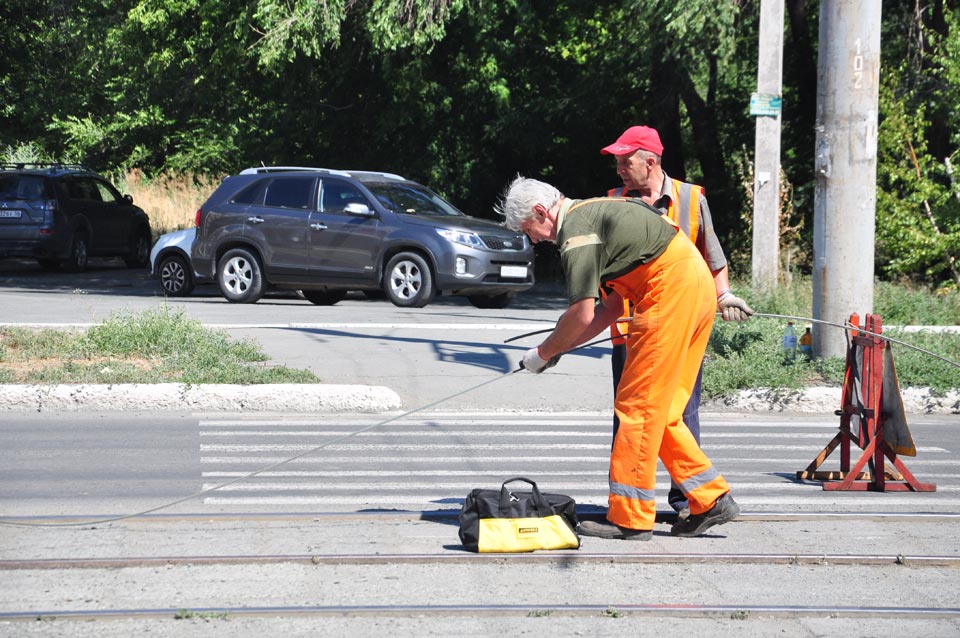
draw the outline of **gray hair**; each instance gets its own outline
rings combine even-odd
[[[549,210],[563,197],[561,192],[553,186],[544,182],[518,175],[506,188],[499,203],[495,209],[496,213],[504,217],[506,226],[515,231],[519,231],[522,223],[534,217],[534,207],[539,203]]]
[[[645,159],[649,157],[654,158],[657,165],[660,165],[661,161],[661,156],[653,152],[642,149],[637,151],[637,155]]]

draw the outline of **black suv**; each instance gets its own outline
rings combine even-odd
[[[339,302],[350,290],[381,291],[398,307],[424,307],[438,294],[466,296],[478,308],[504,308],[515,294],[533,286],[533,249],[526,237],[495,222],[467,216],[425,186],[393,174],[296,167],[265,167],[248,169],[226,179],[197,212],[198,233],[191,252],[195,272],[214,279],[229,302],[255,303],[269,286],[300,290],[306,299],[321,306]]]
[[[152,237],[148,217],[133,201],[129,195],[121,195],[113,185],[96,173],[78,165],[35,163],[0,164],[0,257],[23,257],[36,258],[44,268],[61,267],[70,272],[84,271],[90,256],[122,257],[129,268],[142,268],[148,265]]]

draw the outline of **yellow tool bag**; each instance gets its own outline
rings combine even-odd
[[[466,550],[483,553],[503,553],[526,552],[545,549],[579,549],[580,541],[574,499],[564,495],[541,493],[534,481],[520,476],[504,481],[500,490],[474,489],[466,498],[459,516],[459,537]],[[526,482],[532,487],[532,491],[511,491],[506,485],[516,481]]]

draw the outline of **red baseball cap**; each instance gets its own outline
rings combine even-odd
[[[641,149],[662,156],[663,148],[658,132],[654,129],[646,126],[634,126],[629,128],[612,144],[601,149],[601,154],[622,155],[629,154]]]

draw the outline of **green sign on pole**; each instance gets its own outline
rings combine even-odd
[[[782,97],[775,95],[752,93],[750,103],[750,114],[754,116],[764,116],[775,117],[779,116],[782,105]]]

